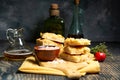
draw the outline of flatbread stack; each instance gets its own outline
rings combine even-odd
[[[36,45],[52,45],[60,47],[61,50],[59,54],[59,57],[52,61],[41,61],[37,64],[34,56],[29,57],[25,60],[21,66],[20,65],[19,71],[30,73],[34,73],[47,74],[59,75],[66,76],[70,78],[80,78],[78,77],[83,76],[88,73],[99,73],[100,71],[100,66],[99,62],[94,60],[94,55],[90,53],[90,48],[87,46],[91,45],[91,41],[87,39],[79,38],[81,39],[69,38],[65,39],[63,36],[54,34],[55,33],[42,33],[41,36],[41,38],[36,39]]]
[[[92,60],[94,60],[94,55],[90,53],[90,48],[88,47],[91,43],[91,41],[87,39],[80,38],[80,39],[71,38],[67,38],[64,43],[64,49],[63,50],[64,52],[60,54],[60,57],[63,59],[74,62],[86,62]]]
[[[65,38],[61,35],[53,33],[49,33],[48,32],[44,33],[40,33],[41,38],[36,39],[36,45],[40,46],[44,45],[57,46],[60,48],[60,52],[59,55],[61,53],[63,49],[63,45]]]

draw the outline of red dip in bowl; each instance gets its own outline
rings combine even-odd
[[[46,45],[48,46],[35,46],[34,48],[35,54],[35,58],[36,56],[37,60],[42,61],[51,61],[58,57],[60,49],[60,48],[56,46],[52,46]]]

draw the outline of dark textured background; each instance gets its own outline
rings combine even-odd
[[[18,28],[19,26],[23,26],[24,30],[24,36],[25,40],[34,41],[37,37],[43,26],[43,23],[45,19],[49,16],[48,10],[51,3],[58,3],[60,7],[61,15],[61,17],[63,17],[65,21],[66,32],[66,34],[71,23],[72,17],[72,1],[74,0],[0,0],[0,40],[6,40],[6,34],[5,36],[6,29],[10,28],[8,27],[14,28]],[[120,5],[120,0],[81,0],[81,8],[83,9],[84,13],[84,23],[83,30],[85,37],[93,41],[120,41],[120,10],[119,3]]]

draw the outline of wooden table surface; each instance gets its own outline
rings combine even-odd
[[[18,71],[18,69],[22,63],[24,61],[11,61],[3,60],[5,59],[1,56],[3,56],[2,54],[4,50],[6,47],[7,43],[0,42],[0,57],[1,55],[0,62],[0,80],[70,80],[70,79],[64,76],[47,75],[43,74],[39,74],[23,73]],[[112,56],[111,57],[107,57],[105,61],[104,62],[100,62],[101,70],[99,74],[88,74],[84,76],[79,78],[78,80],[120,80],[120,45],[119,45],[120,43],[107,43],[107,45],[109,49],[109,50],[112,54]],[[97,44],[96,42],[94,45]]]

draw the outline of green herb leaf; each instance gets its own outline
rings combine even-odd
[[[95,54],[97,52],[102,52],[106,54],[108,56],[112,55],[111,54],[110,52],[109,54],[106,44],[105,46],[105,41],[104,43],[100,43],[94,47],[91,48],[91,53]]]

